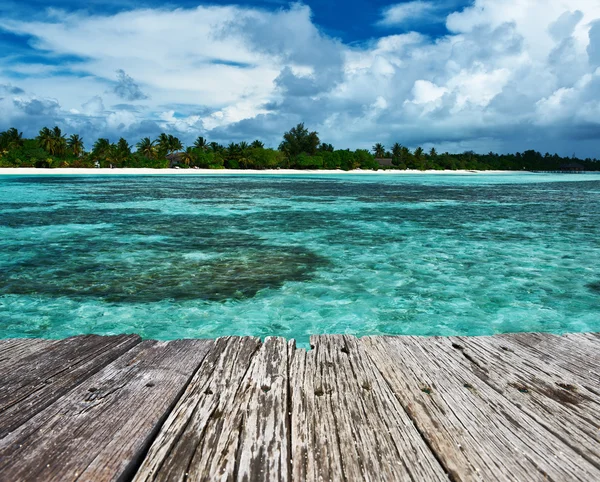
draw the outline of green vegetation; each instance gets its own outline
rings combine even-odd
[[[162,132],[155,141],[147,137],[136,143],[134,152],[126,139],[120,138],[115,144],[104,138],[96,139],[90,152],[86,152],[83,139],[77,133],[66,137],[59,127],[43,127],[35,139],[25,139],[15,127],[0,133],[0,167],[36,167],[40,168],[83,167],[129,167],[166,168],[176,166],[181,168],[238,169],[339,169],[344,170],[361,169],[508,170],[556,171],[569,164],[573,170],[600,171],[600,161],[593,159],[564,158],[557,155],[543,154],[532,150],[514,154],[478,154],[470,151],[459,154],[438,153],[434,147],[427,154],[420,146],[413,151],[399,143],[394,143],[389,152],[381,142],[374,145],[371,152],[360,149],[354,151],[334,149],[333,145],[321,142],[317,132],[311,132],[302,124],[298,124],[283,135],[283,140],[277,149],[266,148],[261,141],[230,143],[227,147],[215,142],[210,142],[200,135],[191,146],[184,147],[179,138]]]

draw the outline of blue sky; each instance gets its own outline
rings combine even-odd
[[[170,131],[189,143],[199,135],[221,142],[259,139],[276,147],[283,132],[300,121],[319,132],[322,140],[341,148],[369,147],[378,142],[453,151],[519,151],[531,149],[600,158],[600,2],[593,0],[420,0],[394,2],[360,0],[292,3],[276,0],[231,3],[222,0],[209,3],[185,0],[171,2],[115,0],[90,0],[84,4],[70,0],[0,0],[0,130],[14,125],[31,137],[44,125],[58,125],[69,133],[80,133],[89,144],[99,136],[114,140],[123,135],[133,144],[141,137]]]

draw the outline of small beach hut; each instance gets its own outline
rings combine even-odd
[[[393,167],[393,159],[391,158],[376,158],[375,160],[379,165],[381,167]]]
[[[572,163],[568,163],[562,164],[558,169],[562,172],[583,172],[585,169],[585,167],[579,163],[571,162]]]

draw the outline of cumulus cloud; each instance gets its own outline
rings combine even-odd
[[[148,99],[148,95],[144,94],[139,86],[133,79],[133,78],[126,74],[124,70],[120,69],[116,70],[118,81],[113,90],[114,93],[120,98],[129,101],[143,100]]]
[[[45,21],[0,21],[0,26],[14,33],[34,36],[33,47],[62,56],[78,56],[77,74],[48,72],[28,66],[31,75],[21,75],[18,91],[10,91],[11,79],[0,63],[0,129],[18,121],[27,134],[27,124],[38,130],[40,121],[58,121],[64,128],[83,131],[86,136],[125,136],[133,143],[140,136],[153,136],[165,129],[190,142],[199,134],[220,142],[260,138],[268,144],[277,145],[283,131],[300,121],[319,131],[322,139],[339,147],[369,147],[378,142],[458,150],[523,150],[527,148],[597,156],[594,139],[600,128],[600,4],[586,0],[503,0],[476,0],[468,8],[447,12],[449,3],[420,1],[398,4],[385,12],[389,27],[401,24],[405,33],[379,37],[363,44],[346,44],[325,34],[313,21],[310,9],[302,4],[274,11],[234,6],[204,6],[192,9],[141,9],[109,15],[62,14]],[[444,19],[449,33],[436,39],[407,29],[420,23],[405,21],[430,15]]]
[[[24,113],[30,116],[52,116],[57,114],[60,108],[60,105],[56,99],[39,99],[35,98],[28,100],[19,98],[15,98],[13,101],[14,105]]]
[[[436,13],[440,10],[440,6],[432,1],[416,0],[411,2],[401,3],[387,7],[383,11],[382,18],[379,23],[381,25],[388,26],[401,25],[411,20],[420,19],[424,17],[429,17]]]
[[[593,23],[589,33],[590,42],[587,48],[587,51],[589,58],[590,65],[594,68],[600,67],[600,20]]]

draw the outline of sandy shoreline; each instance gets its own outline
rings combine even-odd
[[[515,171],[482,171],[460,170],[380,170],[376,171],[359,169],[351,171],[335,170],[296,170],[292,169],[260,170],[220,169],[161,169],[139,168],[117,168],[113,169],[95,168],[65,168],[49,169],[27,168],[0,168],[0,175],[170,175],[174,174],[181,175],[284,175],[331,174],[354,175],[358,174],[375,175],[394,175],[402,174],[406,175],[425,174],[445,174],[466,175],[489,174],[504,174],[515,173]]]

